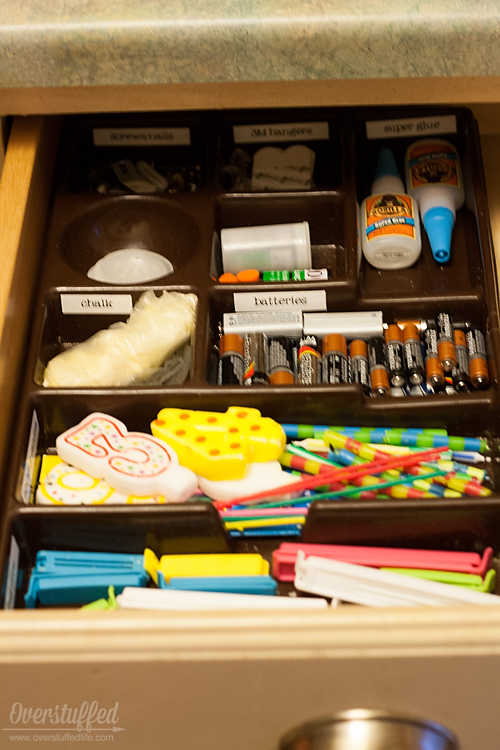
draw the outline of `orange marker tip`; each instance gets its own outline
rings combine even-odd
[[[259,281],[260,277],[260,272],[255,269],[247,269],[240,271],[237,275],[237,280],[240,282],[254,282]]]
[[[231,273],[224,273],[218,279],[219,283],[237,283],[238,281],[238,277]]]

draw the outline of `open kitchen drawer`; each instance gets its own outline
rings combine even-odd
[[[87,699],[109,709],[118,704],[118,726],[124,731],[111,735],[126,750],[139,746],[195,749],[202,743],[205,748],[274,748],[284,731],[302,721],[347,708],[364,707],[409,711],[441,722],[456,732],[465,750],[496,748],[498,736],[494,685],[500,656],[500,614],[494,608],[478,611],[473,608],[377,610],[345,606],[327,613],[283,614],[260,613],[193,615],[86,613],[63,610],[1,612],[0,620],[2,660],[0,685],[2,728],[11,728],[9,713],[14,702],[33,709],[65,704],[77,708]],[[58,118],[30,118],[14,121],[0,191],[0,215],[3,237],[0,313],[6,317],[1,349],[2,477],[7,475],[6,459],[12,429],[18,417],[17,405],[31,310],[39,276],[38,253],[42,244],[59,124]],[[500,136],[489,136],[482,143],[494,237],[500,226]],[[1,746],[10,747],[9,731],[2,731]]]

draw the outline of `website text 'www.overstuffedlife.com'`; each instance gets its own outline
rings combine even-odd
[[[2,728],[2,735],[8,737],[11,742],[61,742],[65,743],[84,742],[113,742],[116,733],[124,731],[124,727],[117,726],[119,705],[117,701],[113,707],[100,707],[97,701],[84,701],[79,707],[70,707],[66,704],[49,707],[27,707],[18,702],[13,703],[8,716],[8,720]]]

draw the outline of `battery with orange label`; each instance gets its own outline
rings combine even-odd
[[[434,391],[438,392],[443,390],[445,386],[445,381],[444,372],[439,360],[438,352],[436,328],[433,321],[429,321],[427,327],[424,332],[424,346],[425,362],[426,378],[428,385],[432,387]]]
[[[406,383],[406,375],[404,355],[403,336],[403,330],[397,325],[392,324],[388,325],[384,333],[386,346],[385,348],[387,365],[389,373],[390,385],[396,387],[403,387]]]
[[[465,331],[469,361],[469,371],[472,384],[476,389],[484,389],[488,387],[490,379],[487,358],[487,350],[485,338],[482,331],[467,323],[465,327]]]
[[[287,337],[281,336],[270,339],[269,345],[269,380],[271,385],[288,385],[296,383],[293,371],[292,354],[290,341]]]
[[[368,355],[370,370],[371,391],[374,396],[384,396],[388,394],[390,389],[389,377],[386,363],[385,350],[385,342],[383,337],[372,337],[368,343]]]
[[[442,367],[445,372],[451,371],[456,365],[456,358],[454,336],[454,329],[452,317],[449,313],[441,312],[436,315],[435,321],[437,334],[437,343],[439,360]]]
[[[414,324],[408,323],[403,330],[403,335],[405,360],[409,381],[411,385],[420,385],[424,380],[425,375],[424,366],[419,329]]]

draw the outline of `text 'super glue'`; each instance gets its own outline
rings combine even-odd
[[[407,191],[418,203],[423,223],[429,239],[434,258],[440,263],[445,263],[450,259],[451,240],[456,210],[461,207],[464,201],[464,191],[460,160],[457,150],[450,142],[440,139],[423,139],[415,142],[408,148],[405,161],[406,183]]]
[[[411,196],[405,194],[403,183],[398,172],[393,154],[390,149],[385,148],[380,151],[377,165],[377,169],[370,196],[363,201],[360,210],[360,231],[363,254],[370,264],[379,269],[404,269],[414,264],[421,253],[421,239],[418,206]]]

